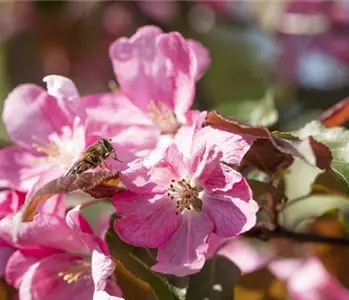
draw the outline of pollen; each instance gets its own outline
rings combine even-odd
[[[204,190],[201,186],[197,185],[193,186],[188,179],[182,179],[178,181],[172,180],[167,192],[168,197],[172,200],[176,201],[177,213],[181,213],[192,210],[199,212],[202,210],[202,202],[199,197],[199,193]]]
[[[33,140],[36,142],[32,144],[32,147],[37,151],[45,154],[52,157],[57,156],[59,153],[57,145],[54,143],[46,143],[35,136],[33,136]]]
[[[160,130],[161,134],[172,134],[172,135],[176,133],[180,127],[180,125],[176,118],[176,117],[173,111],[166,105],[162,103],[160,108],[152,101],[149,106],[149,113],[152,120],[156,127]]]
[[[76,261],[70,269],[66,271],[57,273],[59,274],[57,275],[62,278],[66,283],[70,284],[78,282],[81,277],[85,276],[90,273],[90,267],[91,269],[90,263],[89,263],[85,261]]]

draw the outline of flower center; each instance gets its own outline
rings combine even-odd
[[[35,163],[45,163],[49,162],[58,165],[62,166],[64,168],[70,167],[79,157],[81,153],[85,147],[85,135],[84,128],[80,124],[78,119],[74,120],[74,124],[73,128],[66,126],[62,126],[62,133],[59,135],[55,133],[50,134],[48,138],[49,142],[45,142],[34,136],[33,139],[34,143],[32,145],[33,148],[40,153],[45,154],[45,157],[34,158],[36,159]]]
[[[172,110],[166,105],[162,103],[161,102],[161,107],[159,107],[153,102],[151,102],[149,106],[150,116],[153,121],[156,127],[160,130],[161,134],[170,134],[174,135],[178,130],[180,127],[180,125],[176,118],[176,117]]]
[[[91,272],[91,266],[89,262],[81,260],[79,260],[73,262],[73,266],[68,270],[63,272],[59,272],[58,275],[60,277],[66,282],[70,284],[77,282],[82,277],[90,274]]]
[[[167,191],[169,192],[167,194],[171,199],[176,201],[177,210],[177,214],[182,213],[187,210],[192,210],[199,212],[202,210],[202,202],[199,197],[199,193],[204,190],[200,185],[192,186],[188,179],[182,179],[178,181],[173,179],[171,184]]]

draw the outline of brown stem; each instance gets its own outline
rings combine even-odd
[[[291,239],[297,242],[304,243],[325,243],[329,244],[338,245],[349,246],[349,238],[345,237],[335,237],[320,235],[312,233],[297,232],[293,232],[281,227],[272,230],[265,228],[260,228],[256,227],[245,233],[244,236],[249,237],[256,238],[267,241],[274,238],[284,238]]]

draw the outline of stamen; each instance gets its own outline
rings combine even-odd
[[[172,180],[170,181],[175,183],[173,184],[171,183],[167,193],[170,199],[176,201],[177,213],[175,214],[182,213],[187,210],[202,211],[202,202],[199,197],[199,193],[204,189],[199,185],[195,186],[191,186],[190,181],[184,178],[178,181]]]
[[[46,143],[35,136],[33,136],[32,139],[36,142],[32,144],[32,147],[37,151],[41,153],[43,153],[49,156],[57,156],[58,154],[58,148],[56,144],[54,143]]]
[[[162,134],[175,134],[178,130],[180,127],[180,125],[176,118],[175,114],[173,112],[169,107],[162,103],[160,108],[152,101],[149,106],[149,112],[150,116],[153,121],[153,123],[157,126],[161,133]]]
[[[63,272],[59,272],[58,275],[60,278],[61,276],[63,280],[69,284],[71,284],[77,282],[83,276],[89,273],[90,273],[90,269],[91,267],[89,263],[85,261],[77,261],[76,264],[78,264],[67,271]]]

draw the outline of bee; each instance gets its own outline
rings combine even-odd
[[[117,158],[114,147],[111,143],[111,139],[101,139],[87,148],[81,155],[79,160],[74,163],[65,176],[82,173],[90,169],[93,169],[101,165],[109,169],[104,161],[107,159],[113,154],[113,159],[117,161],[123,162]]]

